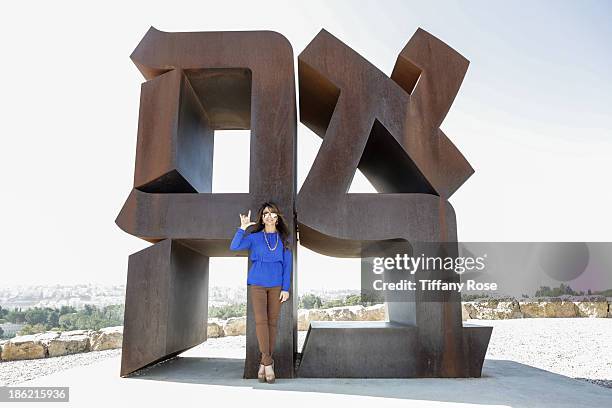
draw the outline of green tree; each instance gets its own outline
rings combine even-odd
[[[59,318],[60,316],[58,311],[56,310],[52,310],[47,316],[47,322],[46,320],[47,327],[51,328],[59,325]]]
[[[27,323],[31,325],[42,324],[46,323],[47,319],[47,313],[45,310],[38,307],[27,310],[25,314],[25,319]]]
[[[219,306],[213,306],[209,308],[209,317],[214,318],[226,319],[232,317],[239,317],[246,316],[246,303],[242,303],[238,304],[234,304]]]
[[[313,294],[309,293],[300,297],[298,308],[309,309],[314,309],[322,307],[322,303],[321,298]]]
[[[75,311],[74,313],[70,313],[64,314],[60,316],[58,321],[59,325],[62,329],[67,331],[76,329],[76,324],[77,314]]]
[[[362,304],[362,302],[361,295],[348,295],[350,296],[346,296],[344,303],[346,305],[358,305]]]
[[[27,324],[24,326],[22,328],[17,334],[20,335],[26,335],[39,333],[47,331],[46,330],[46,326],[43,324],[38,323],[40,324],[38,324],[33,325]]]
[[[77,311],[75,307],[71,306],[61,306],[59,313],[60,316],[63,315],[71,313],[76,313]]]
[[[570,286],[562,283],[556,288],[552,288],[548,286],[542,286],[536,291],[535,296],[538,297],[557,297],[563,295],[575,295],[584,294],[584,292],[577,292],[573,290]]]
[[[94,306],[87,304],[84,306],[83,314],[89,316],[93,315],[96,311],[97,308]]]
[[[384,303],[383,299],[373,299],[369,300],[363,299],[361,295],[348,295],[341,299],[334,299],[324,302],[321,308],[327,308],[345,306],[357,305],[370,306],[376,304]]]
[[[26,321],[25,316],[25,312],[23,312],[19,309],[15,308],[6,315],[6,320],[10,322],[19,324],[27,322]]]

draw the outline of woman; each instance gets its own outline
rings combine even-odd
[[[258,210],[257,222],[250,221],[251,211],[246,215],[239,214],[241,225],[237,230],[230,245],[230,250],[249,250],[249,255],[252,265],[248,272],[247,287],[250,292],[256,325],[256,332],[261,358],[258,374],[259,381],[271,383],[275,382],[274,367],[272,353],[274,349],[281,303],[288,300],[291,283],[292,255],[288,239],[288,226],[277,205],[272,202],[264,202]],[[252,225],[257,225],[250,234],[245,235],[245,230]]]

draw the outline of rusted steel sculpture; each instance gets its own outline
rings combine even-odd
[[[237,255],[228,248],[240,214],[250,209],[255,212],[262,201],[275,200],[287,218],[291,232],[290,241],[294,254],[296,248],[294,206],[296,190],[296,107],[294,66],[291,44],[281,35],[270,31],[252,32],[162,32],[151,27],[130,57],[148,81],[142,84],[138,132],[134,186],[116,221],[124,231],[156,244],[130,256],[127,281],[121,376],[156,362],[169,358],[206,340],[209,257]],[[214,133],[216,129],[251,129],[249,193],[211,194]],[[275,371],[278,378],[293,377],[296,342],[296,296],[290,294],[290,301],[283,303],[275,352]],[[253,312],[248,299],[246,378],[256,378],[259,358]],[[294,272],[291,292],[296,293],[296,276]]]
[[[322,30],[298,57],[300,120],[323,139],[319,152],[299,193],[296,206],[300,242],[304,246],[328,256],[359,257],[364,244],[392,239],[402,239],[414,244],[415,252],[432,250],[422,242],[448,242],[453,255],[458,256],[455,213],[447,200],[473,172],[471,166],[439,128],[455,97],[470,63],[454,50],[422,29],[418,29],[400,54],[390,78],[327,31]],[[456,377],[479,376],[492,328],[462,325],[460,295],[457,291],[434,301],[417,291],[416,297],[402,302],[387,302],[389,322],[316,322],[311,324],[302,353],[297,376],[318,377]],[[347,194],[357,167],[380,194]],[[459,282],[459,274],[438,272],[435,278],[450,282]]]
[[[327,256],[360,257],[363,244],[391,240],[409,241],[417,251],[420,242],[450,242],[452,254],[457,254],[455,213],[447,200],[474,171],[439,128],[463,80],[469,62],[445,44],[419,28],[401,53],[390,78],[323,29],[298,57],[301,120],[324,140],[303,186],[296,198],[296,114],[292,47],[283,36],[273,32],[209,32],[167,33],[151,28],[130,57],[148,81],[142,84],[134,186],[116,221],[123,230],[155,244],[129,257],[121,375],[125,376],[141,368],[173,356],[206,340],[209,256],[235,256],[229,248],[238,213],[256,209],[259,203],[270,198],[278,202],[290,222],[292,251],[296,254],[296,227],[303,245]],[[417,292],[415,298],[400,302],[387,302],[389,322],[312,322],[301,354],[297,353],[297,273],[295,255],[290,302],[284,302],[274,356],[276,377],[479,377],[492,328],[462,326],[460,297],[458,292],[433,302]],[[213,135],[215,129],[251,129],[251,154],[249,194],[211,194]],[[259,354],[250,299],[247,299],[247,347],[244,378],[256,378]],[[380,194],[346,194],[358,167]],[[459,281],[459,274],[435,275],[447,282]]]

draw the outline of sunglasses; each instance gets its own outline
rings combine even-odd
[[[273,218],[277,218],[278,216],[278,214],[273,212],[264,212],[263,215],[263,217],[266,217],[267,215]]]

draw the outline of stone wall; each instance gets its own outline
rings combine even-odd
[[[599,296],[580,297],[563,296],[556,298],[531,298],[527,299],[505,298],[485,298],[473,301],[462,302],[462,319],[499,319],[569,317],[612,318],[612,299]],[[17,337],[0,342],[0,358],[2,361],[51,357],[83,352],[103,350],[122,347],[123,325],[96,330],[79,330],[64,332],[48,332]],[[308,330],[311,321],[381,321],[388,320],[384,303],[368,307],[360,306],[346,306],[323,309],[298,309],[298,331]],[[234,317],[226,320],[212,318],[208,320],[207,333],[209,338],[229,336],[246,335],[246,317]]]
[[[372,321],[379,320],[383,321],[387,319],[384,304],[365,307],[360,305],[335,307],[326,309],[298,309],[298,331],[303,331],[307,330],[311,320],[339,321],[340,320],[367,320]],[[219,337],[239,335],[245,335],[246,331],[246,317],[235,317],[224,320],[213,318],[209,319],[207,333],[209,337]]]
[[[99,329],[101,330],[78,330],[62,332],[50,331],[36,334],[19,336],[0,342],[0,359],[3,361],[40,358],[53,357],[82,352],[95,351],[117,348],[121,348],[122,344],[123,326],[116,326]]]
[[[573,317],[605,318],[612,317],[612,299],[601,296],[561,296],[559,297],[524,298],[519,299],[513,298],[501,298],[495,299],[485,298],[473,301],[462,302],[463,310],[463,319],[500,319],[523,318],[551,318],[560,317],[564,318]]]

